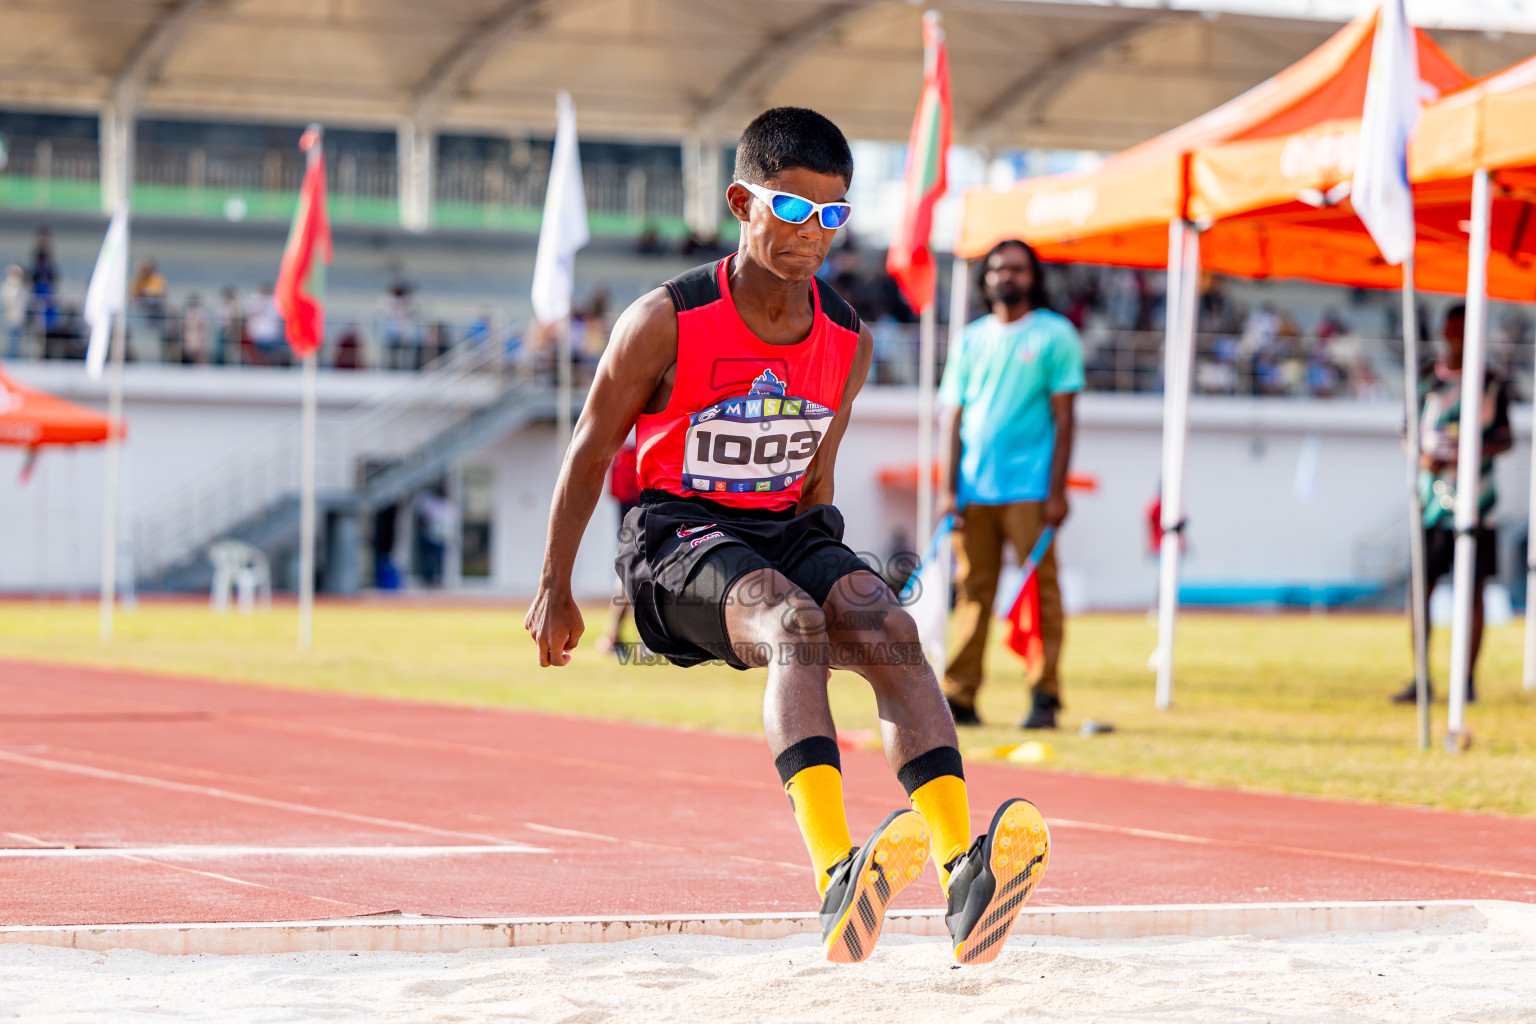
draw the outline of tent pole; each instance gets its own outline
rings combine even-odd
[[[1410,559],[1409,601],[1415,684],[1418,714],[1418,741],[1420,749],[1429,749],[1431,741],[1429,711],[1427,650],[1428,630],[1425,585],[1423,512],[1418,493],[1418,482],[1420,455],[1420,416],[1418,394],[1418,329],[1413,255],[1410,251],[1403,264],[1403,281],[1401,289],[1406,421],[1406,464],[1408,488]]]
[[[925,550],[933,529],[933,434],[936,339],[936,304],[931,297],[920,313],[918,423],[917,536],[915,547]]]
[[[1178,572],[1183,523],[1183,488],[1187,442],[1190,381],[1194,359],[1194,341],[1199,272],[1198,232],[1182,219],[1170,223],[1169,267],[1165,303],[1164,426],[1158,624],[1156,708],[1167,711],[1172,702],[1174,639],[1178,600]]]
[[[301,430],[301,490],[298,642],[301,650],[310,650],[312,643],[316,531],[316,486],[317,354],[313,351],[303,358]]]
[[[116,591],[117,547],[117,531],[119,512],[123,392],[123,379],[126,343],[126,309],[120,309],[113,313],[112,356],[108,405],[109,436],[106,446],[99,609],[99,635],[101,643],[110,643],[113,638]]]
[[[1528,524],[1524,651],[1522,683],[1526,691],[1536,690],[1536,546],[1530,538]],[[1532,466],[1531,493],[1528,508],[1536,513],[1536,418],[1533,418],[1532,441]],[[1531,514],[1530,521],[1536,524],[1536,514]]]
[[[1475,575],[1476,534],[1479,523],[1480,476],[1482,453],[1482,397],[1484,385],[1486,322],[1487,318],[1486,283],[1490,215],[1489,174],[1480,167],[1473,176],[1472,223],[1468,254],[1466,331],[1461,374],[1460,410],[1455,501],[1454,609],[1452,630],[1447,748],[1462,750],[1467,739],[1464,723],[1471,645],[1471,613]]]

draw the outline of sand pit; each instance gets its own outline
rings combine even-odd
[[[1092,1021],[1261,1022],[1536,1021],[1536,907],[1491,919],[1479,927],[1265,939],[1249,937],[1097,940],[1024,935],[1017,938],[994,966],[952,969],[942,939],[887,934],[874,958],[854,968],[826,964],[811,935],[756,941],[696,936],[449,953],[318,952],[229,956],[165,956],[126,950],[103,952],[31,946],[0,946],[0,1018],[40,1022],[102,1020],[131,1024],[168,1019],[231,1022],[343,1021],[533,1021],[572,1024],[667,1021],[821,1022],[832,1021]]]

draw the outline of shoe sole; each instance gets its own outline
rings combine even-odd
[[[925,820],[916,811],[904,811],[894,815],[885,822],[860,852],[859,874],[845,912],[825,940],[826,960],[838,963],[856,963],[867,959],[875,949],[890,902],[920,875],[927,861],[930,839]]]
[[[994,878],[994,894],[968,937],[955,948],[956,961],[961,964],[981,964],[993,962],[1000,953],[1022,907],[1037,885],[1049,863],[1050,841],[1048,826],[1038,809],[1027,800],[1013,799],[1004,804],[994,817],[987,839],[987,866]]]

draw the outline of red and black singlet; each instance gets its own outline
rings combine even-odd
[[[642,487],[682,495],[697,494],[731,507],[779,510],[797,504],[805,473],[839,407],[859,340],[860,323],[856,313],[827,283],[814,279],[814,321],[807,338],[792,345],[765,343],[744,324],[731,298],[727,277],[731,256],[716,263],[698,267],[666,283],[678,318],[677,361],[670,400],[661,412],[641,415],[636,424],[639,475]]]

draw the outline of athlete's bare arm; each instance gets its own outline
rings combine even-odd
[[[571,593],[571,577],[577,550],[601,493],[609,466],[640,413],[665,407],[675,370],[678,334],[675,310],[665,289],[658,288],[634,302],[617,321],[574,432],[553,495],[544,560],[537,595],[523,622],[538,647],[541,666],[565,665],[584,630],[583,618]]]
[[[796,512],[801,512],[815,505],[832,503],[834,496],[834,474],[836,457],[840,443],[846,431],[855,398],[861,389],[868,375],[872,360],[873,340],[868,327],[861,325],[858,343],[838,410],[819,445],[805,477]]]

